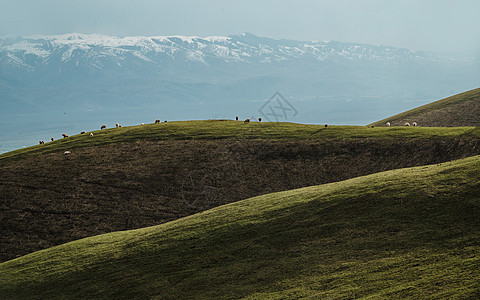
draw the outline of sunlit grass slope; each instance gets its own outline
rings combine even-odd
[[[229,298],[278,299],[308,297],[321,299],[370,297],[379,299],[412,297],[417,298],[480,298],[480,156],[435,165],[389,171],[340,182],[260,196],[224,206],[158,226],[91,237],[41,251],[0,264],[0,299],[100,298],[113,299],[222,299]]]
[[[421,126],[480,126],[480,88],[465,92],[418,107],[384,119],[371,124],[375,126],[385,126],[385,122],[389,122],[393,125],[404,125],[404,122],[416,122]]]
[[[480,137],[480,129],[473,127],[447,128],[407,128],[403,127],[389,128],[371,128],[363,126],[330,126],[326,128],[322,125],[311,125],[291,123],[269,122],[257,123],[259,122],[246,123],[234,121],[206,120],[204,121],[183,121],[116,128],[95,131],[93,137],[88,134],[76,135],[44,144],[13,151],[0,155],[0,162],[4,159],[13,157],[20,158],[31,155],[43,154],[73,149],[83,147],[90,147],[114,143],[163,140],[167,141],[176,140],[208,140],[233,139],[296,140],[314,141],[319,140],[370,138],[374,139],[397,138],[435,138]]]

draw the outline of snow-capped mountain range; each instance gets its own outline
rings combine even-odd
[[[296,121],[304,122],[360,124],[375,120],[390,114],[458,92],[477,87],[480,81],[478,59],[403,49],[385,46],[339,42],[279,40],[244,34],[223,37],[217,36],[205,37],[183,36],[122,37],[75,33],[62,35],[0,38],[0,119],[8,120],[0,126],[20,122],[24,116],[30,120],[37,116],[43,120],[46,115],[57,124],[66,121],[71,128],[102,119],[120,119],[133,123],[142,118],[157,118],[184,119],[226,117],[233,115],[254,116],[266,100],[277,91],[284,95],[299,111]],[[42,121],[38,128],[51,128]]]
[[[284,61],[301,59],[317,62],[368,61],[398,63],[407,61],[412,62],[419,62],[432,61],[444,62],[460,60],[466,61],[470,59],[442,55],[383,46],[336,42],[307,42],[261,38],[251,34],[244,34],[227,37],[217,36],[206,37],[186,36],[159,36],[147,37],[143,36],[127,37],[108,36],[95,34],[73,34],[50,36],[17,37],[0,39],[0,51],[2,64],[9,64],[32,71],[42,65],[47,65],[52,62],[52,58],[59,59],[63,64],[73,60],[76,65],[87,62],[93,67],[101,68],[105,59],[112,59],[121,67],[124,60],[128,58],[136,58],[143,61],[159,65],[168,61],[180,60],[201,63],[207,65],[216,60],[221,60],[226,63],[238,62],[247,63],[280,63]]]

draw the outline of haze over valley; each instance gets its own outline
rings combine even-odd
[[[472,56],[445,54],[368,44],[327,41],[302,41],[266,38],[247,33],[237,35],[201,37],[191,36],[140,36],[122,37],[94,34],[71,34],[0,38],[0,126],[5,129],[0,133],[0,153],[38,143],[51,137],[60,138],[62,133],[75,134],[83,130],[95,130],[105,123],[110,127],[118,122],[125,126],[152,122],[156,119],[175,120],[233,118],[238,115],[242,118],[265,117],[260,109],[277,91],[299,112],[274,121],[285,121],[318,124],[364,125],[399,112],[476,87],[479,81],[479,60]]]

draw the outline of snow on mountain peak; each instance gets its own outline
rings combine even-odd
[[[61,57],[61,61],[67,62],[76,56],[85,56],[87,60],[101,60],[110,57],[117,60],[124,60],[126,55],[130,54],[134,57],[153,64],[163,57],[168,57],[172,61],[187,61],[207,64],[210,59],[220,59],[226,61],[270,63],[302,59],[312,60],[319,62],[330,60],[334,62],[345,61],[368,61],[389,62],[401,60],[415,61],[422,60],[444,60],[446,57],[436,56],[431,54],[390,47],[329,41],[325,42],[305,42],[289,40],[278,40],[260,37],[247,33],[229,36],[210,36],[206,37],[175,35],[167,36],[129,36],[123,37],[94,34],[71,33],[60,35],[40,35],[21,38],[10,38],[0,39],[0,58],[7,59],[13,64],[23,67],[27,66],[34,68],[39,64],[51,62],[48,58],[56,53]],[[38,58],[38,60],[26,59],[30,55]]]

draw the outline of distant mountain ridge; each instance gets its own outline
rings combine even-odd
[[[61,60],[65,62],[76,58],[80,58],[82,53],[89,53],[90,57],[101,58],[108,56],[120,59],[129,54],[148,62],[161,62],[165,57],[173,61],[181,53],[186,60],[208,64],[208,59],[219,58],[229,62],[235,61],[271,63],[294,58],[306,57],[321,61],[329,60],[337,62],[346,59],[351,60],[386,61],[418,60],[449,61],[453,59],[466,59],[464,58],[453,58],[431,53],[391,47],[351,43],[335,42],[320,42],[314,41],[308,42],[288,40],[277,40],[266,38],[260,38],[254,35],[246,33],[227,37],[221,36],[202,37],[190,36],[147,36],[120,37],[95,34],[74,34],[9,38],[3,39],[1,48],[2,60],[28,69],[35,69],[38,65],[51,63],[48,58],[61,52]],[[160,53],[166,56],[157,57]]]

